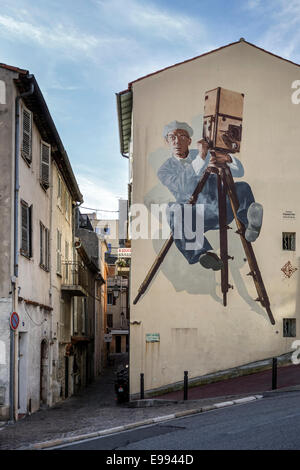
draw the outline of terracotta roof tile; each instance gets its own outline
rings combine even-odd
[[[21,69],[17,67],[12,66],[2,63],[0,63],[0,67],[4,68],[8,70],[23,74],[27,74],[29,73],[28,70]]]

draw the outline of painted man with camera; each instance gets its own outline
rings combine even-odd
[[[204,139],[197,142],[198,149],[188,149],[192,141],[193,129],[185,122],[173,121],[164,127],[163,136],[170,149],[172,154],[159,169],[157,174],[159,179],[175,197],[176,202],[169,204],[167,213],[168,219],[173,235],[176,223],[176,215],[179,206],[181,213],[181,223],[184,224],[184,205],[189,203],[192,194],[209,163],[226,163],[230,169],[233,177],[243,176],[243,168],[240,161],[231,154],[214,151],[214,155],[209,152],[208,145]],[[246,228],[245,237],[249,242],[254,242],[260,232],[262,221],[262,206],[254,201],[253,193],[248,183],[244,182],[235,182],[235,188],[240,205],[236,215]],[[204,232],[219,229],[219,220],[217,175],[211,173],[198,197],[197,202],[192,208],[192,228],[194,228],[197,212],[197,204],[204,204]],[[201,247],[196,249],[187,249],[187,243],[192,242],[183,235],[186,231],[182,230],[182,238],[173,237],[177,247],[186,258],[190,264],[200,263],[205,268],[216,270],[220,270],[223,264],[220,258],[212,251],[212,247],[205,236]],[[230,202],[227,196],[226,203],[228,224],[232,222],[234,218]]]

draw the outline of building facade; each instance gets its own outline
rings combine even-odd
[[[131,326],[130,331],[130,386],[131,396],[138,394],[140,373],[144,373],[146,391],[155,392],[182,381],[185,370],[189,371],[189,377],[197,379],[209,374],[289,352],[293,349],[294,340],[299,338],[299,245],[297,241],[299,222],[297,211],[299,196],[297,180],[300,107],[295,99],[300,71],[299,65],[283,59],[242,40],[232,44],[141,78],[130,83],[128,89],[117,95],[119,118],[121,152],[129,161],[131,212],[132,251],[130,293]],[[242,132],[240,152],[225,152],[236,188],[245,188],[263,208],[263,222],[259,237],[251,244],[258,264],[258,269],[248,265],[243,232],[236,234],[237,227],[233,217],[228,225],[234,230],[228,230],[228,279],[223,287],[224,262],[221,270],[207,269],[199,261],[200,257],[193,259],[179,243],[170,243],[164,257],[145,292],[134,302],[141,286],[157,257],[162,258],[160,250],[174,229],[171,222],[167,226],[167,233],[162,237],[160,225],[155,225],[160,236],[154,236],[146,222],[158,219],[157,212],[150,212],[152,205],[160,204],[160,214],[166,216],[165,210],[177,204],[187,203],[209,162],[198,145],[209,119],[204,118],[207,91],[223,89],[243,97],[243,114],[227,130],[239,128]],[[210,175],[211,192],[206,188],[197,202],[201,207],[199,231],[203,235],[199,253],[207,253],[204,243],[221,259],[218,224],[209,224],[210,217],[218,216],[216,175]],[[218,122],[219,129],[235,116],[223,111]],[[261,285],[258,274],[259,268],[267,296],[257,293]],[[138,217],[137,204],[144,207],[145,218]],[[143,224],[147,235],[138,231],[137,224]],[[183,147],[187,149],[184,155],[179,154]],[[226,287],[227,303],[223,300]],[[233,98],[225,106],[232,106]]]
[[[107,269],[107,309],[106,313],[107,325],[106,333],[111,336],[111,340],[107,344],[107,357],[113,360],[114,357],[118,358],[118,355],[128,354],[129,348],[129,285],[130,257],[122,257],[122,250],[128,250],[126,256],[130,255],[130,248],[125,247],[127,236],[125,228],[124,232],[120,232],[120,218],[116,219],[97,219],[96,214],[94,213],[90,215],[91,222],[96,232],[101,240],[105,240],[107,248],[106,257]],[[119,206],[121,215],[126,214],[127,220],[127,201],[122,201]],[[126,205],[125,211],[121,209],[122,204]]]
[[[0,147],[1,163],[0,192],[2,197],[0,264],[0,415],[2,419],[14,419],[37,410],[43,405],[49,406],[74,392],[73,364],[71,359],[73,323],[73,304],[68,275],[72,275],[73,263],[78,251],[75,247],[75,207],[83,201],[67,155],[35,78],[25,70],[0,64],[0,86],[1,90],[0,109]],[[12,311],[19,315],[19,325],[14,331],[9,324]],[[99,270],[95,265],[93,277],[97,277]],[[93,316],[95,308],[93,303]]]

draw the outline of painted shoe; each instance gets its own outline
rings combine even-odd
[[[259,236],[262,224],[263,214],[263,206],[258,203],[254,202],[249,206],[247,214],[248,222],[248,226],[245,232],[245,237],[248,242],[254,242],[257,238]]]
[[[222,261],[215,253],[211,252],[208,252],[204,253],[200,256],[199,261],[202,266],[207,269],[212,269],[215,271],[221,270],[223,266],[223,262]]]

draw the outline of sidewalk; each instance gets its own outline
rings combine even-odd
[[[113,427],[120,430],[120,426],[134,427],[156,421],[178,416],[212,409],[215,404],[226,401],[241,398],[271,390],[271,383],[272,371],[268,370],[247,376],[234,378],[219,382],[189,389],[188,401],[183,401],[183,391],[175,392],[158,397],[154,400],[146,400],[140,404],[149,406],[134,407],[116,404],[114,389],[114,371],[108,368],[103,375],[99,377],[79,395],[70,398],[50,408],[41,410],[13,424],[9,425],[0,423],[0,450],[9,450],[44,447],[36,444],[51,441],[59,442],[67,438],[74,440],[85,434],[97,433],[101,431],[106,432]],[[278,388],[282,390],[287,388],[300,390],[300,366],[292,365],[278,368]]]
[[[189,388],[188,393],[188,399],[195,400],[211,397],[216,397],[239,394],[255,394],[265,392],[272,389],[272,370],[266,370],[252,374],[233,378],[222,381],[204,385],[197,387]],[[288,365],[286,366],[278,367],[277,378],[277,389],[299,385],[300,387],[300,365]],[[169,400],[183,400],[183,391],[177,391],[161,395],[157,395],[153,398]]]

